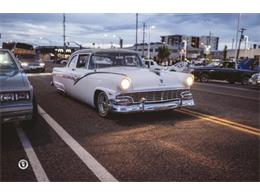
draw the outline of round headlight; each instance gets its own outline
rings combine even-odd
[[[122,80],[120,85],[122,90],[126,90],[130,87],[131,83],[130,79],[126,78],[122,79]]]
[[[186,80],[186,84],[189,86],[191,86],[192,85],[194,81],[194,77],[193,76],[189,76]]]

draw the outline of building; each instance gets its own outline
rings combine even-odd
[[[219,41],[219,37],[213,36],[201,36],[199,39],[200,44],[199,44],[201,49],[202,48],[203,48],[204,45],[210,45],[211,52],[212,51],[217,51],[218,49]]]
[[[173,46],[173,48],[178,49],[182,49],[183,43],[183,41],[186,41],[187,45],[187,50],[191,50],[195,51],[196,50],[203,50],[205,46],[210,46],[211,51],[216,51],[218,50],[219,42],[219,37],[213,36],[196,36],[178,35],[168,35],[164,36],[161,36],[161,42]]]
[[[239,56],[239,58],[244,59],[246,58],[255,59],[259,64],[260,60],[260,48],[252,48],[248,49],[240,49]],[[225,58],[224,57],[224,52],[222,51],[213,51],[212,53],[211,51],[212,58],[221,59]],[[230,49],[228,50],[227,51],[227,58],[230,59],[235,59],[237,51],[234,49]]]
[[[61,59],[65,58],[65,59],[69,58],[70,55],[74,52],[80,48],[78,47],[66,47],[65,53],[64,51],[64,47],[62,46],[39,46],[35,48],[36,52],[36,53],[40,54],[43,59],[48,60],[54,60]]]
[[[179,49],[177,50],[183,49],[183,41],[186,41],[187,46],[187,50],[198,50],[199,48],[200,38],[196,36],[177,35],[168,35],[166,36],[161,36],[161,42],[172,46],[175,49]]]
[[[176,59],[180,58],[180,49],[166,43],[158,42],[153,42],[151,43],[150,44],[150,58],[155,59],[153,58],[157,58],[159,49],[161,47],[169,47],[167,48],[171,51],[171,55],[168,57],[172,59]],[[137,44],[137,51],[140,56],[148,58],[148,45],[146,42],[144,45],[141,43],[139,44]],[[197,58],[200,54],[201,53],[197,50],[195,50],[193,51],[189,50],[187,53],[187,58]],[[134,50],[136,49],[136,45],[133,45],[133,46],[125,48],[125,49],[129,49]]]
[[[157,57],[159,48],[165,46],[167,46],[169,48],[170,46],[166,44],[164,44],[160,42],[153,42],[151,43],[150,44],[150,57],[152,58]],[[147,57],[148,55],[148,43],[142,44],[144,43],[141,43],[137,44],[137,51],[139,55],[143,57]],[[130,47],[125,48],[128,49],[134,50],[136,49],[136,45],[134,45]]]

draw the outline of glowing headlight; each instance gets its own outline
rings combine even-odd
[[[123,79],[122,80],[120,86],[122,90],[126,90],[130,87],[131,83],[130,79],[126,78],[125,78]]]
[[[45,63],[41,63],[38,65],[42,66],[45,66]]]
[[[194,81],[194,77],[193,76],[189,76],[186,80],[186,84],[189,86],[191,86],[192,85]]]
[[[28,63],[21,63],[21,66],[28,66]]]

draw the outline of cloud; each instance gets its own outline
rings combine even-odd
[[[142,41],[141,23],[144,22],[149,26],[153,25],[157,27],[151,31],[151,41],[160,41],[160,36],[170,34],[201,35],[207,35],[210,31],[215,36],[220,36],[220,50],[227,44],[230,49],[232,40],[235,36],[236,23],[238,14],[220,14],[216,13],[208,14],[191,14],[187,13],[177,14],[159,14],[139,14],[139,42]],[[84,44],[95,43],[100,44],[118,43],[119,37],[123,38],[125,44],[135,44],[135,14],[76,14],[70,13],[66,15],[66,27],[67,41],[75,41]],[[63,14],[0,14],[0,33],[2,33],[2,40],[0,42],[11,40],[28,42],[37,45],[63,45],[63,26],[62,22]],[[260,41],[260,14],[242,14],[241,19],[241,25],[247,29],[246,33],[251,41]]]

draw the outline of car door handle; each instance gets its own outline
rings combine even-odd
[[[70,70],[74,71],[77,69],[73,68]]]

